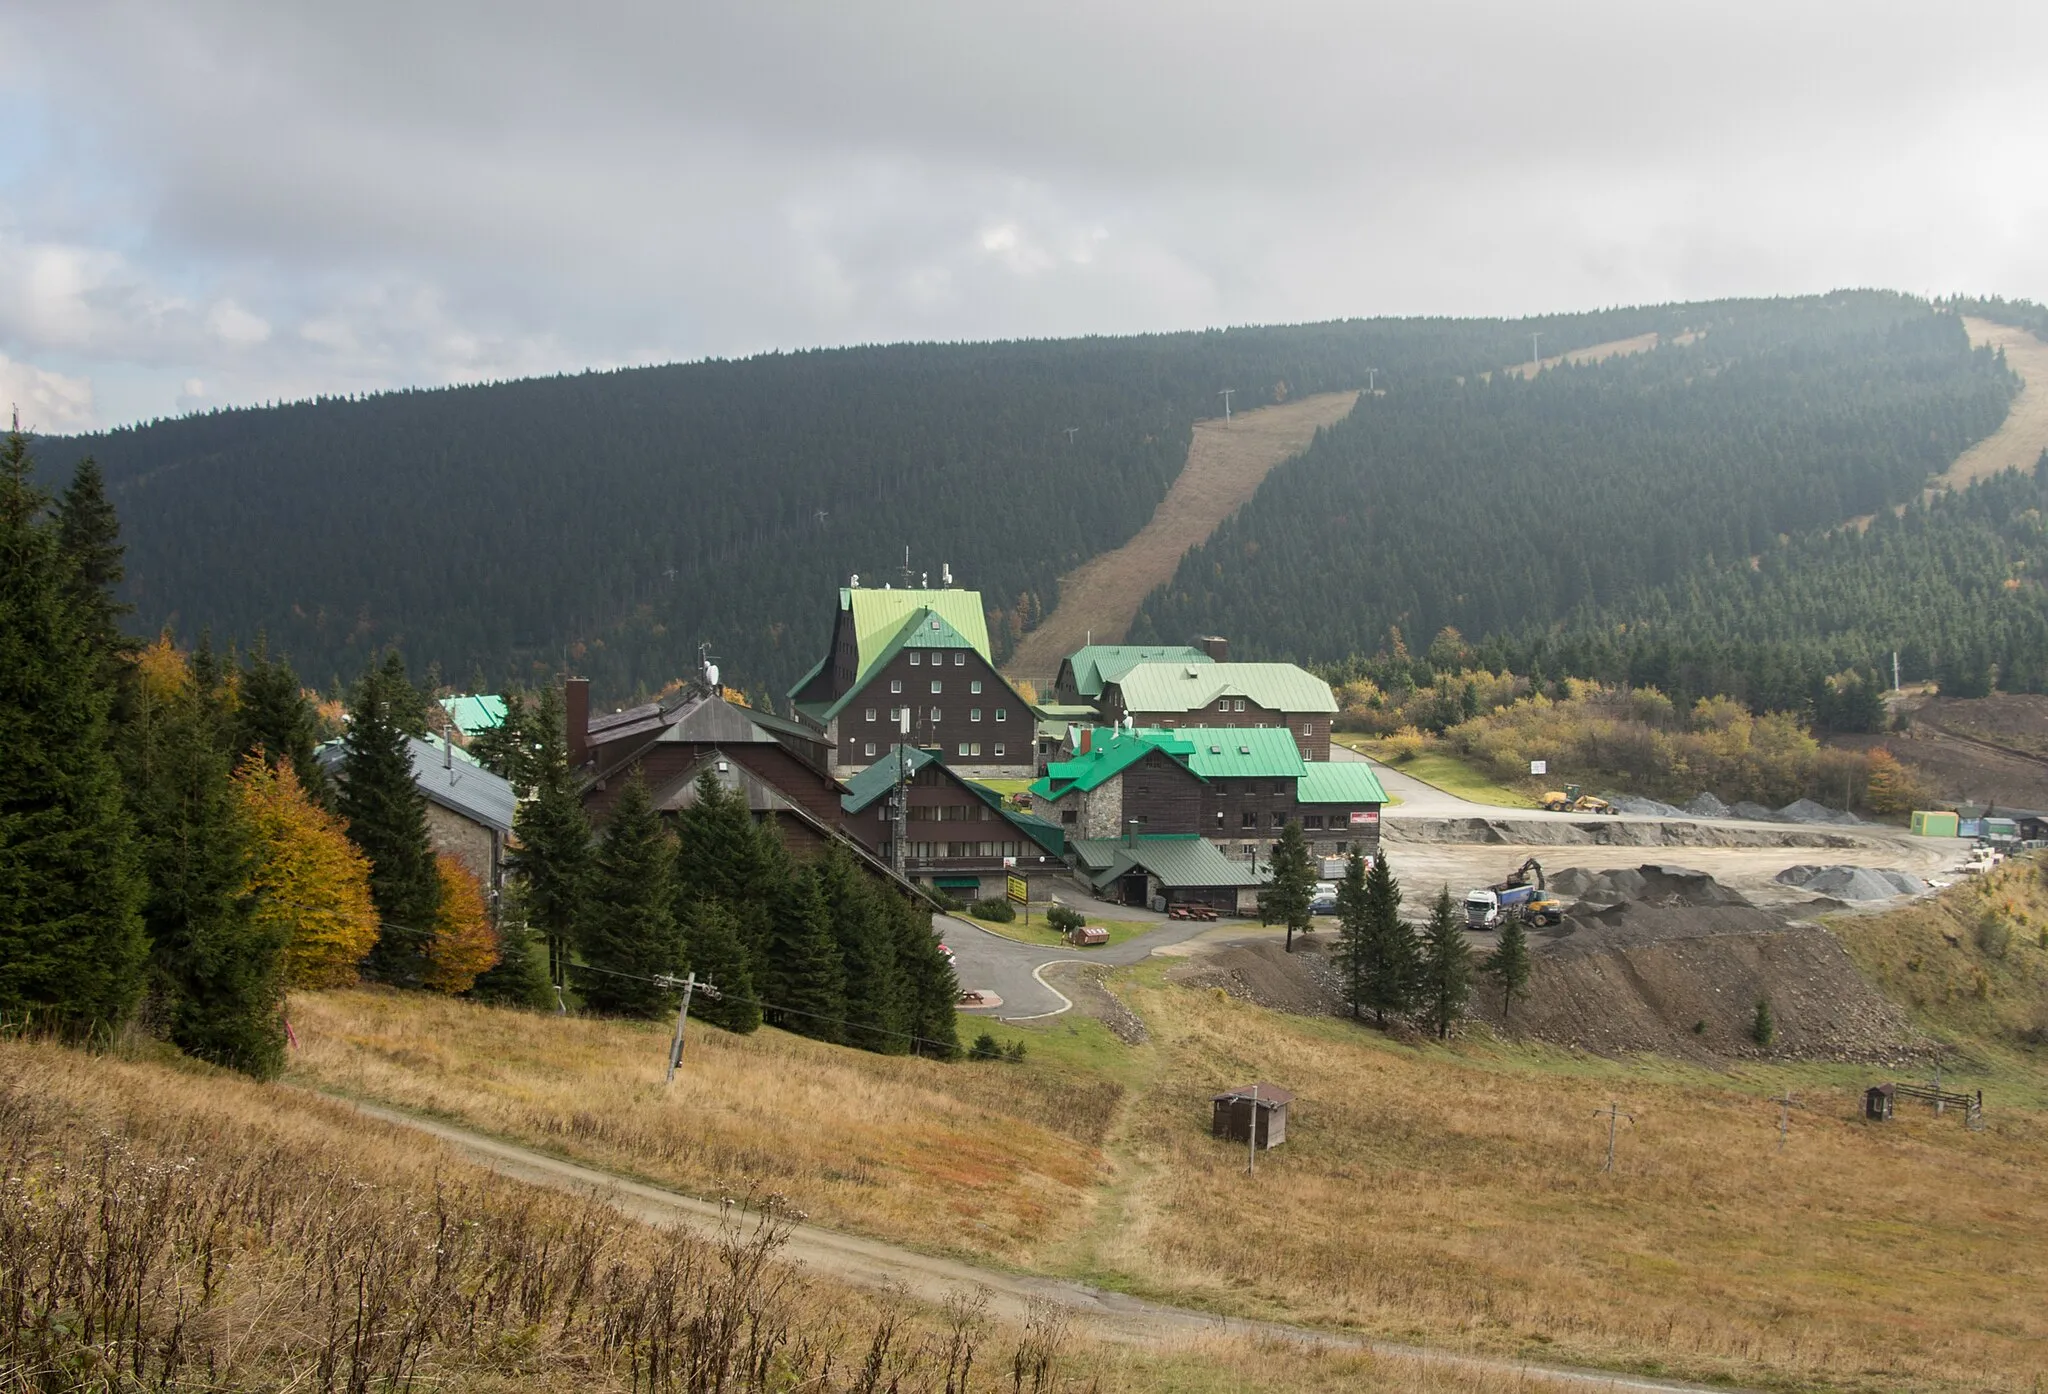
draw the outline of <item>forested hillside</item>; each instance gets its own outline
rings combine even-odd
[[[826,640],[833,589],[855,571],[878,583],[895,578],[908,545],[913,566],[936,577],[942,561],[1002,611],[991,626],[1000,649],[1054,603],[1057,575],[1138,531],[1181,467],[1193,420],[1219,411],[1218,389],[1236,388],[1239,409],[1318,390],[1362,386],[1371,367],[1382,385],[1432,384],[1526,356],[1531,329],[1550,351],[1673,326],[1684,310],[1646,309],[1520,321],[1386,320],[1138,337],[971,345],[912,345],[816,352],[222,412],[39,445],[45,467],[62,471],[88,451],[100,460],[124,524],[136,625],[247,643],[260,631],[313,682],[353,676],[379,646],[398,643],[417,672],[437,663],[451,681],[527,681],[566,662],[594,677],[602,700],[661,684],[685,670],[703,640],[748,690],[779,690],[816,658]]]
[[[2040,528],[2025,484],[2009,482],[1894,519],[1889,507],[1916,498],[1926,478],[1999,424],[2017,383],[1994,354],[1971,349],[1959,319],[1917,300],[1882,292],[1696,308],[1703,337],[1648,354],[1517,378],[1415,384],[1370,400],[1281,472],[1149,601],[1133,638],[1225,632],[1249,655],[1333,661],[1379,649],[1395,626],[1423,642],[1444,626],[1495,639],[1490,657],[1540,671],[1668,682],[1686,691],[1732,691],[1768,706],[1802,699],[1816,672],[1876,663],[1880,649],[1928,672],[1974,645],[1996,653],[2037,624],[2038,591],[2013,582]],[[2048,653],[2036,645],[2032,662],[2007,665],[2048,681]],[[1880,514],[1868,535],[1835,531],[1847,518]]]

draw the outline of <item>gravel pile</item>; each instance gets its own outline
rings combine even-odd
[[[1775,810],[1751,801],[1739,801],[1729,808],[1729,816],[1737,819],[1770,822],[1782,821]]]
[[[1567,868],[1549,879],[1549,885],[1560,893],[1573,896],[1585,907],[1613,906],[1631,902],[1695,908],[1746,907],[1751,903],[1737,892],[1723,886],[1705,872],[1668,864],[1645,864],[1636,868],[1594,873],[1582,868]]]
[[[1732,816],[1728,805],[1709,792],[1701,792],[1686,805],[1684,811],[1687,816],[1698,818],[1726,818]]]
[[[1664,817],[1682,817],[1687,816],[1684,810],[1672,805],[1644,797],[1612,793],[1600,795],[1624,814]]]
[[[1777,815],[1781,820],[1800,823],[1845,824],[1851,825],[1858,824],[1861,820],[1851,813],[1829,808],[1812,800],[1802,798],[1787,805],[1778,811]]]
[[[1773,879],[1780,883],[1848,902],[1883,900],[1903,895],[1922,895],[1928,888],[1920,878],[1906,873],[1847,865],[1818,866],[1802,864],[1787,868]]]

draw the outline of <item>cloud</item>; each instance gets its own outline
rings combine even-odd
[[[1804,291],[1856,283],[2048,296],[2048,199],[2027,140],[2048,81],[2028,59],[2048,36],[2048,9],[1893,3],[1691,9],[1589,0],[1565,8],[1455,0],[1421,6],[1311,0],[1283,7],[1176,0],[991,7],[911,0],[886,6],[413,5],[374,0],[336,7],[80,0],[0,14],[0,121],[30,134],[0,158],[0,352],[89,371],[112,421],[171,409],[197,376],[217,403],[841,342],[1125,331],[1378,313],[1517,313],[1673,297]]]
[[[96,424],[92,384],[83,378],[64,375],[0,356],[0,401],[13,413],[17,413],[23,429],[43,434],[71,432],[90,428]]]

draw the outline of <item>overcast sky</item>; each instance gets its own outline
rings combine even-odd
[[[2048,102],[2048,6],[2033,4],[1553,3],[1062,3],[531,3],[15,0],[0,7],[0,398],[45,432],[104,426],[227,404],[854,342],[1059,335],[1387,314],[1518,314],[1650,301],[1872,285],[2048,298],[2048,164],[2039,133]]]

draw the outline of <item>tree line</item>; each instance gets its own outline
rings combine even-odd
[[[429,703],[394,652],[380,657],[351,687],[332,775],[319,756],[320,721],[290,665],[259,643],[244,654],[132,640],[121,631],[123,554],[117,517],[93,461],[81,462],[59,498],[38,487],[27,440],[15,431],[0,446],[0,750],[0,1024],[102,1043],[138,1030],[212,1063],[268,1078],[284,1067],[287,991],[368,982],[538,1006],[563,1004],[559,982],[593,1011],[639,1014],[673,1008],[673,983],[691,970],[715,988],[701,1015],[737,1031],[768,1019],[813,1036],[883,1050],[955,1054],[953,977],[921,914],[838,855],[813,868],[792,866],[774,835],[713,784],[674,836],[635,787],[601,839],[593,839],[568,779],[558,699],[526,728],[553,733],[516,752],[540,796],[521,805],[515,879],[498,901],[457,858],[435,852],[410,744],[427,733]],[[551,981],[543,942],[565,973]]]

